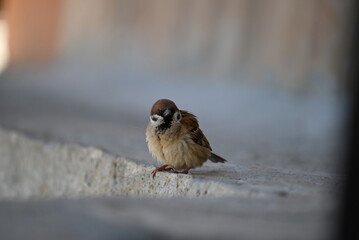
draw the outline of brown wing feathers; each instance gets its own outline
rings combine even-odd
[[[198,121],[195,115],[183,110],[180,110],[182,117],[182,121],[181,119],[182,124],[186,125],[189,130],[190,128],[190,132],[192,140],[197,144],[201,146],[210,149],[212,152],[212,148],[211,148],[209,143],[205,136],[199,127]],[[211,157],[210,155],[209,160],[216,163],[218,162],[222,162],[222,163],[226,162],[226,160],[219,156],[211,152]]]
[[[191,130],[189,132],[191,136],[191,138],[192,140],[199,145],[203,147],[205,147],[211,150],[212,150],[208,141],[203,133],[199,127],[198,120],[197,122],[196,116],[186,111],[182,110],[181,111],[182,119],[181,121],[183,125],[187,126],[187,128]]]

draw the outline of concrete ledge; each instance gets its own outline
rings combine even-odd
[[[91,147],[84,147],[72,144],[62,144],[50,142],[45,142],[29,138],[19,133],[0,128],[0,198],[7,198],[23,199],[36,198],[73,197],[96,196],[122,196],[159,197],[182,197],[223,196],[234,195],[235,191],[228,185],[217,182],[194,179],[191,175],[178,175],[160,172],[154,180],[151,177],[152,167],[130,161],[124,158],[112,156],[99,149]]]
[[[108,154],[99,149],[71,144],[63,144],[33,139],[17,132],[0,128],[0,217],[0,231],[4,239],[64,239],[101,239],[133,238],[150,239],[213,239],[238,237],[242,239],[328,239],[333,233],[333,220],[337,215],[333,196],[329,190],[333,188],[331,178],[312,175],[282,173],[277,170],[243,169],[239,172],[215,172],[216,180],[210,177],[210,173],[196,172],[192,175],[179,175],[168,173],[160,173],[153,181],[151,177],[152,166]],[[289,184],[293,190],[284,191]],[[136,198],[122,197],[117,196],[136,196]],[[238,174],[242,178],[238,182]],[[33,198],[37,201],[27,201]]]

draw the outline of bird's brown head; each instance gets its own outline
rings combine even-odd
[[[150,114],[150,118],[151,124],[159,130],[165,130],[169,128],[175,124],[173,123],[178,123],[181,119],[181,115],[179,110],[174,102],[168,99],[161,99],[157,101],[156,101],[152,107],[151,110]]]

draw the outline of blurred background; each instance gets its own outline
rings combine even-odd
[[[151,166],[157,164],[149,155],[145,141],[145,131],[151,106],[158,98],[171,98],[180,109],[189,110],[198,116],[202,128],[215,152],[229,160],[228,164],[219,166],[208,163],[198,172],[219,169],[223,172],[202,177],[206,179],[215,179],[246,188],[246,183],[300,195],[298,202],[291,202],[290,209],[310,209],[302,196],[314,199],[323,197],[322,193],[335,188],[336,176],[342,172],[343,125],[347,107],[346,79],[351,31],[351,1],[319,0],[150,0],[0,0],[0,126],[18,130],[41,139],[96,146],[108,151]],[[288,215],[291,223],[310,223],[308,215],[303,214],[299,221],[296,215]],[[327,217],[327,209],[318,215]],[[270,205],[260,204],[264,209]],[[254,175],[244,175],[252,171]]]
[[[117,72],[129,71],[150,72],[154,75],[169,75],[185,81],[192,79],[202,79],[208,82],[247,82],[251,84],[264,84],[268,87],[279,88],[305,93],[314,89],[318,91],[335,91],[343,57],[343,35],[347,31],[348,1],[317,0],[313,1],[276,0],[268,1],[229,0],[221,1],[140,1],[99,1],[34,0],[26,2],[15,0],[2,0],[2,23],[7,25],[8,32],[3,30],[2,37],[4,46],[7,38],[10,55],[9,66],[16,67],[63,63],[69,66],[79,65],[110,66]],[[6,53],[2,53],[2,59],[6,58]]]
[[[159,98],[169,98],[175,101],[180,108],[189,110],[198,115],[203,129],[219,153],[233,159],[250,162],[257,161],[284,166],[289,162],[302,169],[337,171],[334,159],[338,151],[340,126],[342,120],[344,77],[347,61],[347,49],[350,9],[349,1],[317,0],[273,0],[269,1],[251,0],[196,1],[164,0],[145,1],[141,0],[122,1],[42,0],[1,0],[0,50],[0,67],[2,72],[0,83],[2,124],[51,138],[57,138],[99,146],[120,154],[138,159],[149,159],[144,140],[144,129],[147,123],[149,108]],[[273,162],[263,159],[272,157]]]

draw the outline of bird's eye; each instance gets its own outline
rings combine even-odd
[[[156,121],[158,120],[158,117],[154,116],[153,117],[152,115],[151,120],[155,122]]]
[[[177,116],[177,120],[180,120],[181,116],[179,113]]]

